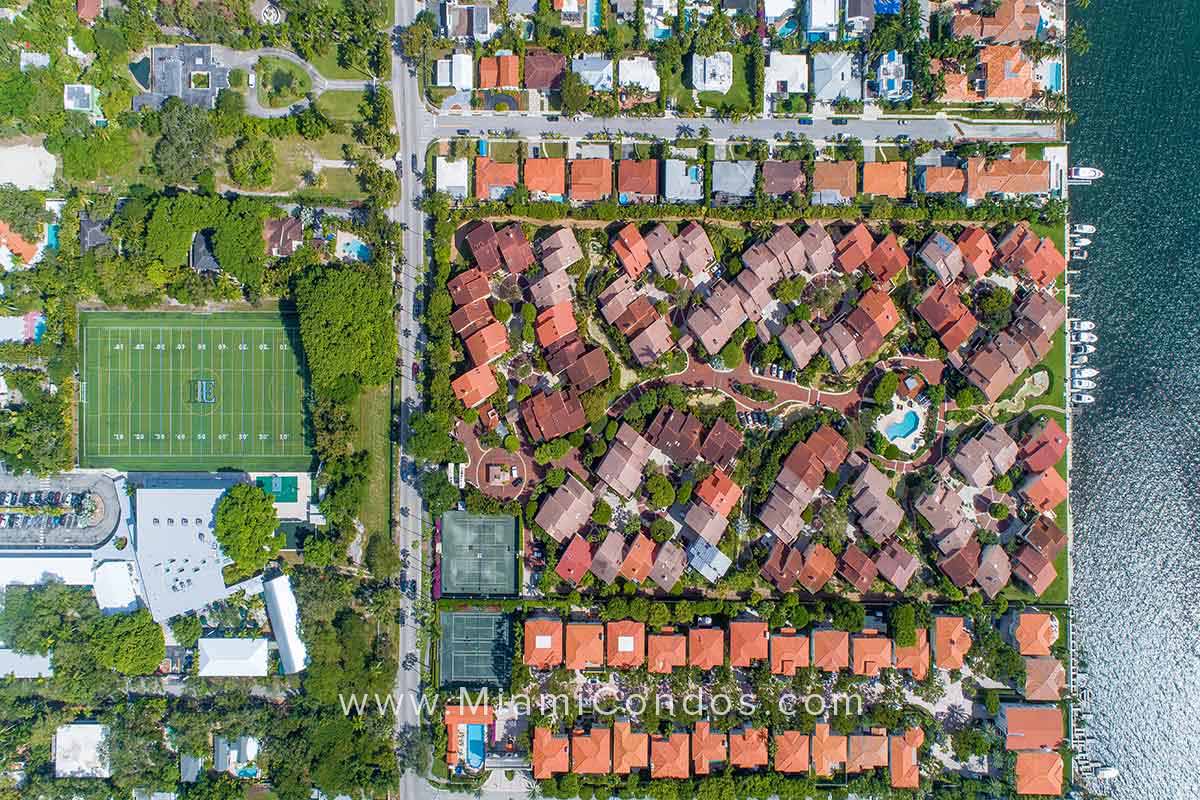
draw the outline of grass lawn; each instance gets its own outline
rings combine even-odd
[[[345,68],[339,65],[337,59],[337,47],[331,46],[324,54],[314,55],[310,62],[325,78],[349,78],[366,79],[371,77],[367,72],[351,68]]]
[[[317,107],[327,118],[343,121],[356,121],[360,118],[359,107],[364,98],[363,93],[355,91],[328,91],[321,94],[317,100]]]
[[[748,66],[745,58],[739,51],[733,55],[732,86],[729,92],[724,94],[713,92],[700,92],[697,97],[701,105],[712,108],[721,109],[728,107],[733,110],[745,112],[750,112],[751,99],[749,91]]]
[[[344,159],[344,154],[343,146],[347,144],[356,145],[352,137],[344,134],[328,134],[320,139],[306,143],[322,158],[329,159]]]
[[[390,430],[391,420],[391,388],[389,384],[362,392],[354,408],[354,422],[357,429],[354,444],[357,449],[365,449],[372,453],[367,496],[369,500],[363,506],[359,516],[369,534],[390,535],[390,503],[391,454]]]
[[[314,187],[300,191],[299,195],[310,194],[323,197],[336,197],[346,200],[358,200],[363,198],[363,192],[352,172],[346,169],[323,169],[320,174],[324,177],[324,185],[320,187]]]
[[[311,79],[305,70],[290,61],[271,57],[262,57],[255,67],[257,75],[257,89],[259,102],[268,107],[277,108],[285,107],[304,98],[311,90]]]
[[[514,141],[493,141],[488,143],[488,154],[493,160],[503,163],[516,163],[518,155],[518,143]]]
[[[632,145],[634,158],[641,160],[651,159],[652,155],[652,145],[647,142],[637,142]]]
[[[885,162],[901,160],[898,146],[879,146],[875,147],[876,161]]]
[[[543,157],[551,158],[565,158],[567,153],[567,143],[559,141],[549,141],[542,144],[541,148]]]

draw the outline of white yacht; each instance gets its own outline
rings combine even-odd
[[[1090,224],[1074,224],[1072,227],[1072,232],[1082,234],[1094,234],[1097,232],[1095,226]]]
[[[1072,260],[1078,260],[1080,261],[1088,259],[1088,250],[1071,250],[1071,256]]]
[[[1093,167],[1073,167],[1069,169],[1068,176],[1071,179],[1084,180],[1097,180],[1104,177],[1104,173],[1100,169]]]
[[[1099,374],[1099,370],[1089,367],[1075,367],[1071,369],[1072,378],[1081,379],[1087,379],[1097,377]]]
[[[1095,402],[1095,398],[1090,394],[1079,392],[1071,394],[1071,401],[1076,404],[1091,404]]]
[[[1089,331],[1072,331],[1071,340],[1074,343],[1083,343],[1094,344],[1099,340],[1096,334]]]
[[[1071,320],[1071,331],[1091,331],[1095,329],[1095,323],[1090,320]]]
[[[1072,379],[1071,384],[1072,390],[1092,390],[1098,387],[1094,381],[1087,379]]]

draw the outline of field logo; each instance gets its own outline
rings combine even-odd
[[[210,379],[200,379],[195,381],[195,399],[197,403],[206,404],[213,404],[216,402],[215,381]]]

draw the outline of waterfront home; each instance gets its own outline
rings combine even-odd
[[[1022,545],[1013,556],[1012,569],[1013,575],[1026,584],[1036,596],[1040,596],[1044,594],[1057,578],[1057,571],[1053,563],[1044,553],[1029,545]]]
[[[1018,447],[1001,425],[990,425],[978,435],[970,438],[961,444],[951,459],[951,463],[970,485],[980,488],[987,486],[995,477],[1005,474],[1016,462]]]
[[[930,63],[930,74],[943,76],[944,90],[938,98],[939,102],[951,104],[956,103],[970,104],[981,103],[1024,103],[1034,96],[1036,89],[1034,78],[1034,64],[1017,45],[988,45],[978,51],[976,65],[971,73],[966,72],[961,64],[934,58]]]
[[[980,41],[992,41],[1001,43],[1018,42],[1034,39],[1039,33],[1041,16],[1039,0],[1000,0],[989,14],[976,9],[971,4],[956,10],[952,20],[952,31],[955,38],[970,38]]]

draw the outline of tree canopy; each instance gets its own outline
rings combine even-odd
[[[252,484],[237,484],[229,489],[218,503],[215,524],[215,532],[224,554],[233,559],[240,575],[249,576],[259,571],[271,560],[277,556],[285,541],[284,534],[278,528],[278,521],[272,498],[259,486]]]

